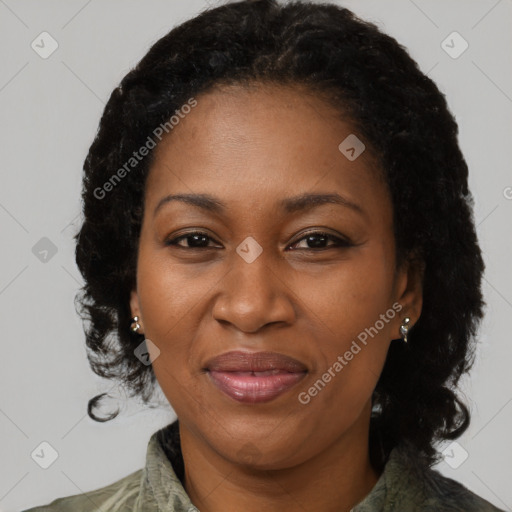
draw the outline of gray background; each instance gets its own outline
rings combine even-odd
[[[111,90],[159,37],[209,5],[205,0],[127,0],[97,0],[47,1],[0,0],[0,76],[1,150],[0,223],[1,227],[0,314],[3,342],[0,375],[0,511],[12,511],[47,503],[53,499],[102,487],[142,467],[149,435],[176,418],[161,393],[159,409],[145,409],[136,400],[121,402],[124,413],[104,425],[90,420],[86,413],[87,400],[99,392],[112,389],[113,384],[94,375],[88,365],[81,322],[74,310],[73,299],[82,281],[74,262],[73,235],[79,227],[81,168]],[[501,508],[512,510],[512,445],[509,434],[512,423],[512,393],[510,327],[512,312],[512,232],[511,115],[512,111],[511,42],[512,1],[508,0],[347,0],[339,3],[376,24],[407,47],[424,72],[433,78],[445,94],[460,127],[460,144],[470,167],[470,185],[475,197],[475,216],[486,265],[484,292],[489,306],[481,330],[477,362],[470,377],[461,386],[473,413],[471,427],[452,449],[459,460],[462,448],[470,455],[456,470],[443,461],[436,468]],[[59,456],[48,469],[42,469],[30,456],[43,440],[52,444]],[[45,60],[30,47],[43,30],[49,32],[60,47]],[[457,59],[448,55],[440,44],[455,30],[470,44]],[[33,248],[45,236],[58,251],[42,262]],[[461,40],[448,41],[454,52],[460,49]]]

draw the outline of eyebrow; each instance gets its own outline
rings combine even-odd
[[[280,200],[278,205],[284,212],[288,214],[300,211],[306,211],[320,206],[326,204],[337,204],[351,209],[365,216],[365,212],[359,205],[336,193],[306,193],[301,195],[287,198]],[[164,205],[173,201],[177,201],[194,206],[208,212],[220,215],[224,214],[227,210],[227,206],[218,199],[208,194],[172,194],[164,197],[159,201],[153,212],[154,217]]]

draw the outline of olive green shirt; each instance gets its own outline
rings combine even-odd
[[[148,444],[145,467],[111,484],[90,492],[56,499],[47,505],[29,509],[22,512],[197,512],[182,484],[184,471],[179,439],[178,420],[152,434]],[[383,472],[369,494],[353,508],[350,512],[504,512],[473,493],[459,483],[442,475],[437,471],[418,464],[418,458],[412,449],[400,444],[391,451]]]

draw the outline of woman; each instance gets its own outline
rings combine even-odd
[[[104,377],[117,378],[147,402],[157,381],[179,419],[150,437],[145,468],[98,490],[60,499],[33,511],[289,511],[495,511],[500,510],[456,482],[430,468],[440,457],[434,444],[458,438],[469,426],[470,412],[456,394],[457,381],[471,368],[474,339],[484,306],[480,286],[484,266],[473,225],[467,166],[457,142],[457,126],[440,91],[395,40],[336,5],[297,2],[282,6],[272,0],[247,0],[208,10],[162,37],[111,94],[84,166],[84,223],[76,237],[76,261],[86,283],[80,298],[93,371]],[[104,422],[93,413],[102,394],[89,402],[89,416]],[[115,347],[107,337],[114,332],[119,342]]]

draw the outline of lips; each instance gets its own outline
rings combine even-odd
[[[288,390],[305,377],[308,368],[298,360],[286,355],[274,352],[252,352],[232,351],[220,355],[208,361],[205,366],[211,381],[219,390],[238,402],[253,403],[268,402]]]

